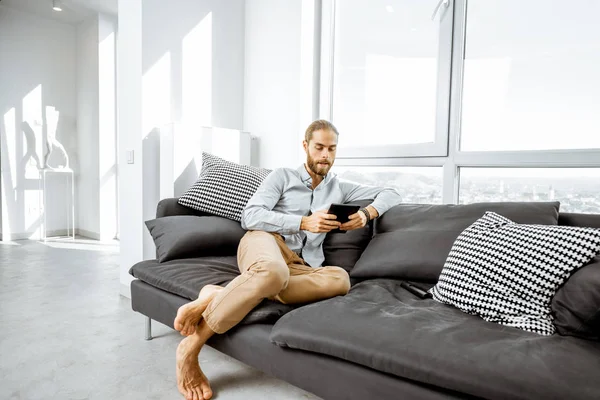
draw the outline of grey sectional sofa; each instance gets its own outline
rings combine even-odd
[[[329,234],[324,246],[327,265],[341,265],[351,273],[353,287],[348,295],[312,304],[292,307],[265,300],[236,327],[225,334],[214,336],[208,345],[243,362],[327,399],[437,399],[460,398],[517,399],[600,399],[600,341],[594,340],[598,321],[585,317],[588,331],[560,330],[570,336],[556,334],[548,337],[488,322],[454,308],[414,294],[401,285],[408,281],[425,290],[434,285],[453,241],[464,229],[486,211],[496,211],[519,223],[600,227],[600,215],[559,213],[559,203],[482,203],[470,205],[398,205],[366,228],[344,234]],[[191,249],[183,256],[165,260],[147,260],[134,265],[130,272],[136,278],[131,284],[132,308],[148,317],[171,327],[178,307],[196,297],[205,284],[226,284],[238,274],[235,253],[230,243],[221,251],[213,246],[197,252]],[[157,221],[167,221],[167,217],[182,216],[170,233],[186,219],[199,224],[220,224],[219,219],[179,205],[176,199],[164,199],[157,207]],[[600,276],[600,258],[585,267],[589,282]],[[557,312],[564,313],[573,297],[568,291]],[[571,328],[579,322],[568,322],[578,313],[572,313],[565,317]],[[161,235],[168,236],[168,228]]]

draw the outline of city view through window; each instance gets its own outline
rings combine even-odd
[[[418,203],[429,204],[442,203],[442,168],[438,167],[377,167],[365,166],[363,167],[334,167],[333,171],[341,178],[347,180],[369,185],[394,188],[401,194],[403,203]]]
[[[461,168],[460,173],[459,200],[461,204],[496,201],[557,201],[561,203],[560,210],[564,212],[600,213],[600,168],[561,168],[536,169],[528,168]],[[429,204],[442,203],[442,167],[383,167],[357,166],[355,167],[334,167],[333,171],[341,178],[363,184],[396,188],[401,195],[404,203],[412,203]]]
[[[533,169],[527,168],[461,168],[460,174],[459,203],[469,203],[491,201],[557,201],[561,202],[560,211],[567,212],[600,213],[600,169],[566,168]]]

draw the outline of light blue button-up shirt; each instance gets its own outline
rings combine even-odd
[[[283,235],[289,248],[295,251],[301,251],[303,259],[312,267],[321,267],[324,260],[322,245],[327,233],[315,233],[300,230],[302,216],[307,216],[311,213],[320,210],[327,210],[332,203],[347,203],[359,200],[366,200],[373,199],[371,206],[375,208],[380,215],[401,201],[400,195],[393,189],[363,185],[340,179],[334,173],[329,172],[320,184],[312,191],[312,180],[303,163],[298,169],[282,168],[277,169],[270,173],[246,205],[241,218],[242,227],[247,230],[259,230],[279,233]]]

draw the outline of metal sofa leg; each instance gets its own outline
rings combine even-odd
[[[152,330],[151,321],[152,321],[150,317],[146,317],[145,326],[145,340],[152,340]]]

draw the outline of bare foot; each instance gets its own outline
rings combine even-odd
[[[199,365],[198,358],[199,350],[200,345],[197,336],[191,336],[182,340],[177,349],[176,358],[177,385],[180,392],[187,400],[204,400],[211,399],[213,394],[208,380],[201,370]]]
[[[179,331],[182,335],[187,336],[194,334],[197,326],[202,317],[202,314],[205,310],[218,291],[223,289],[222,287],[215,285],[206,285],[201,289],[198,299],[195,300],[182,306],[178,310],[177,315],[174,321],[174,328]]]

